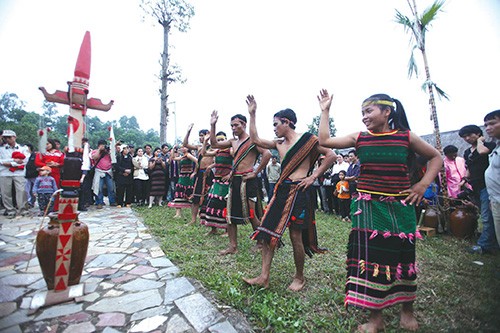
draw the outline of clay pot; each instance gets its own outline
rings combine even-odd
[[[49,290],[54,290],[55,275],[56,251],[60,225],[56,214],[49,214],[50,222],[39,231],[36,238],[36,253],[39,261],[43,276]],[[71,260],[69,274],[68,286],[79,284],[82,273],[88,248],[89,238],[89,234],[87,225],[80,221],[77,218],[73,226],[73,242],[71,254]]]
[[[460,238],[468,238],[474,236],[477,226],[477,220],[478,218],[475,212],[464,206],[457,206],[454,210],[450,215],[450,230],[453,236]]]
[[[431,206],[430,206],[426,208],[423,219],[423,226],[433,228],[437,230],[438,230],[439,220],[440,222],[440,217],[437,209]]]

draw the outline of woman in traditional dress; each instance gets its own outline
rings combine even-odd
[[[401,328],[414,331],[419,327],[413,311],[416,288],[415,239],[420,235],[416,229],[416,217],[415,206],[419,204],[426,189],[436,176],[442,166],[443,162],[439,152],[416,135],[410,131],[403,107],[399,101],[384,94],[373,95],[365,100],[362,105],[362,120],[368,131],[354,133],[344,137],[329,137],[329,113],[332,97],[323,89],[318,97],[321,109],[319,136],[320,145],[330,148],[347,148],[355,146],[361,165],[357,188],[360,197],[351,204],[352,229],[349,239],[347,259],[347,276],[345,306],[352,305],[370,310],[370,320],[358,328],[360,332],[376,332],[385,328],[382,313],[384,308],[397,304],[402,304],[400,319]],[[417,183],[411,186],[408,163],[415,153],[428,159],[427,171]]]
[[[165,160],[160,157],[161,149],[156,147],[153,152],[153,157],[149,161],[150,188],[149,200],[149,204],[148,208],[151,208],[155,199],[157,200],[158,206],[162,206],[162,198],[165,194],[166,186],[165,171],[166,173],[166,165]]]
[[[181,147],[181,156],[173,158],[179,162],[179,178],[175,188],[175,193],[174,200],[169,203],[168,207],[176,208],[176,213],[174,218],[181,218],[181,208],[191,208],[191,198],[193,191],[193,186],[194,184],[192,175],[194,171],[194,167],[197,162],[197,160],[189,151],[186,147]]]
[[[227,229],[226,212],[227,195],[229,190],[229,183],[233,159],[230,148],[225,149],[217,149],[206,152],[206,156],[213,155],[215,159],[213,167],[214,178],[213,183],[208,193],[206,206],[204,210],[204,218],[201,218],[201,224],[212,228],[208,234],[216,234],[216,228]],[[218,142],[227,140],[225,132],[217,132],[216,137]]]
[[[62,169],[64,162],[64,153],[58,150],[56,143],[54,139],[47,139],[46,148],[45,153],[40,152],[36,155],[35,160],[35,165],[39,168],[46,166],[51,167],[51,175],[54,179],[58,188],[60,188],[61,169]],[[58,212],[58,203],[59,193],[54,202],[54,206],[53,210]]]
[[[132,158],[129,153],[129,149],[127,145],[124,145],[120,152],[118,156],[114,174],[116,186],[116,200],[118,208],[125,207],[130,207],[133,197],[133,185],[134,181],[133,174],[133,165]]]

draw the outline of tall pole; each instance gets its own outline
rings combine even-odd
[[[168,102],[167,105],[173,104],[174,107],[172,113],[174,116],[174,140],[173,144],[175,145],[177,141],[177,131],[176,114],[176,102],[174,101],[170,102]]]

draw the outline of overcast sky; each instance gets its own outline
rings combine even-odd
[[[237,113],[247,115],[245,100],[246,94],[254,94],[258,104],[257,114],[260,134],[264,137],[272,138],[272,115],[281,109],[292,108],[298,114],[298,131],[304,131],[319,112],[316,96],[320,88],[326,88],[335,95],[332,110],[338,136],[364,129],[361,119],[360,106],[363,99],[375,93],[386,93],[401,100],[406,109],[412,130],[421,135],[432,133],[433,125],[429,118],[428,97],[420,88],[424,80],[421,54],[416,54],[421,74],[418,79],[407,79],[407,64],[410,52],[408,35],[394,21],[395,8],[409,15],[407,0],[304,1],[284,0],[192,0],[196,12],[186,33],[173,33],[171,37],[172,62],[181,66],[187,83],[169,85],[171,108],[177,112],[176,122],[172,115],[168,128],[168,141],[172,142],[176,124],[178,137],[184,135],[189,123],[195,122],[194,130],[208,128],[211,110],[217,109],[220,115],[218,128],[230,134],[229,117]],[[136,0],[43,0],[0,0],[0,93],[13,92],[26,102],[28,111],[41,112],[43,97],[37,88],[44,85],[49,92],[66,89],[66,81],[71,81],[79,48],[85,32],[90,30],[92,42],[92,64],[89,97],[101,98],[105,104],[112,98],[116,103],[108,113],[92,110],[88,113],[105,121],[118,119],[123,115],[136,116],[142,129],[159,129],[160,101],[158,91],[160,84],[158,78],[160,53],[162,49],[162,29],[151,18],[141,19],[144,15]],[[500,74],[500,0],[449,0],[427,35],[427,49],[432,79],[450,95],[450,101],[438,101],[437,110],[442,131],[454,130],[471,123],[480,125],[485,114],[500,107],[498,90]],[[431,1],[417,0],[421,12]],[[68,113],[68,107],[58,106],[60,114]]]

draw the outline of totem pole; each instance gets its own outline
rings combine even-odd
[[[103,111],[109,111],[114,101],[104,105],[100,99],[87,98],[90,74],[91,52],[90,33],[87,31],[82,42],[75,68],[73,81],[68,82],[68,91],[58,91],[50,95],[43,86],[39,88],[47,101],[69,105],[68,130],[68,146],[64,163],[61,184],[62,191],[59,201],[59,209],[57,215],[57,220],[59,224],[56,249],[53,259],[46,265],[42,265],[42,261],[47,259],[37,255],[49,290],[61,291],[66,290],[68,286],[78,284],[83,268],[83,263],[78,263],[76,269],[71,263],[76,253],[85,260],[87,243],[84,249],[79,248],[76,242],[78,237],[73,237],[76,228],[80,226],[77,209],[79,197],[78,191],[80,186],[82,159],[82,140],[84,133],[84,117],[88,108]],[[48,267],[53,272],[46,272],[43,266]],[[37,235],[37,254],[39,240]],[[46,273],[51,276],[47,278]]]

